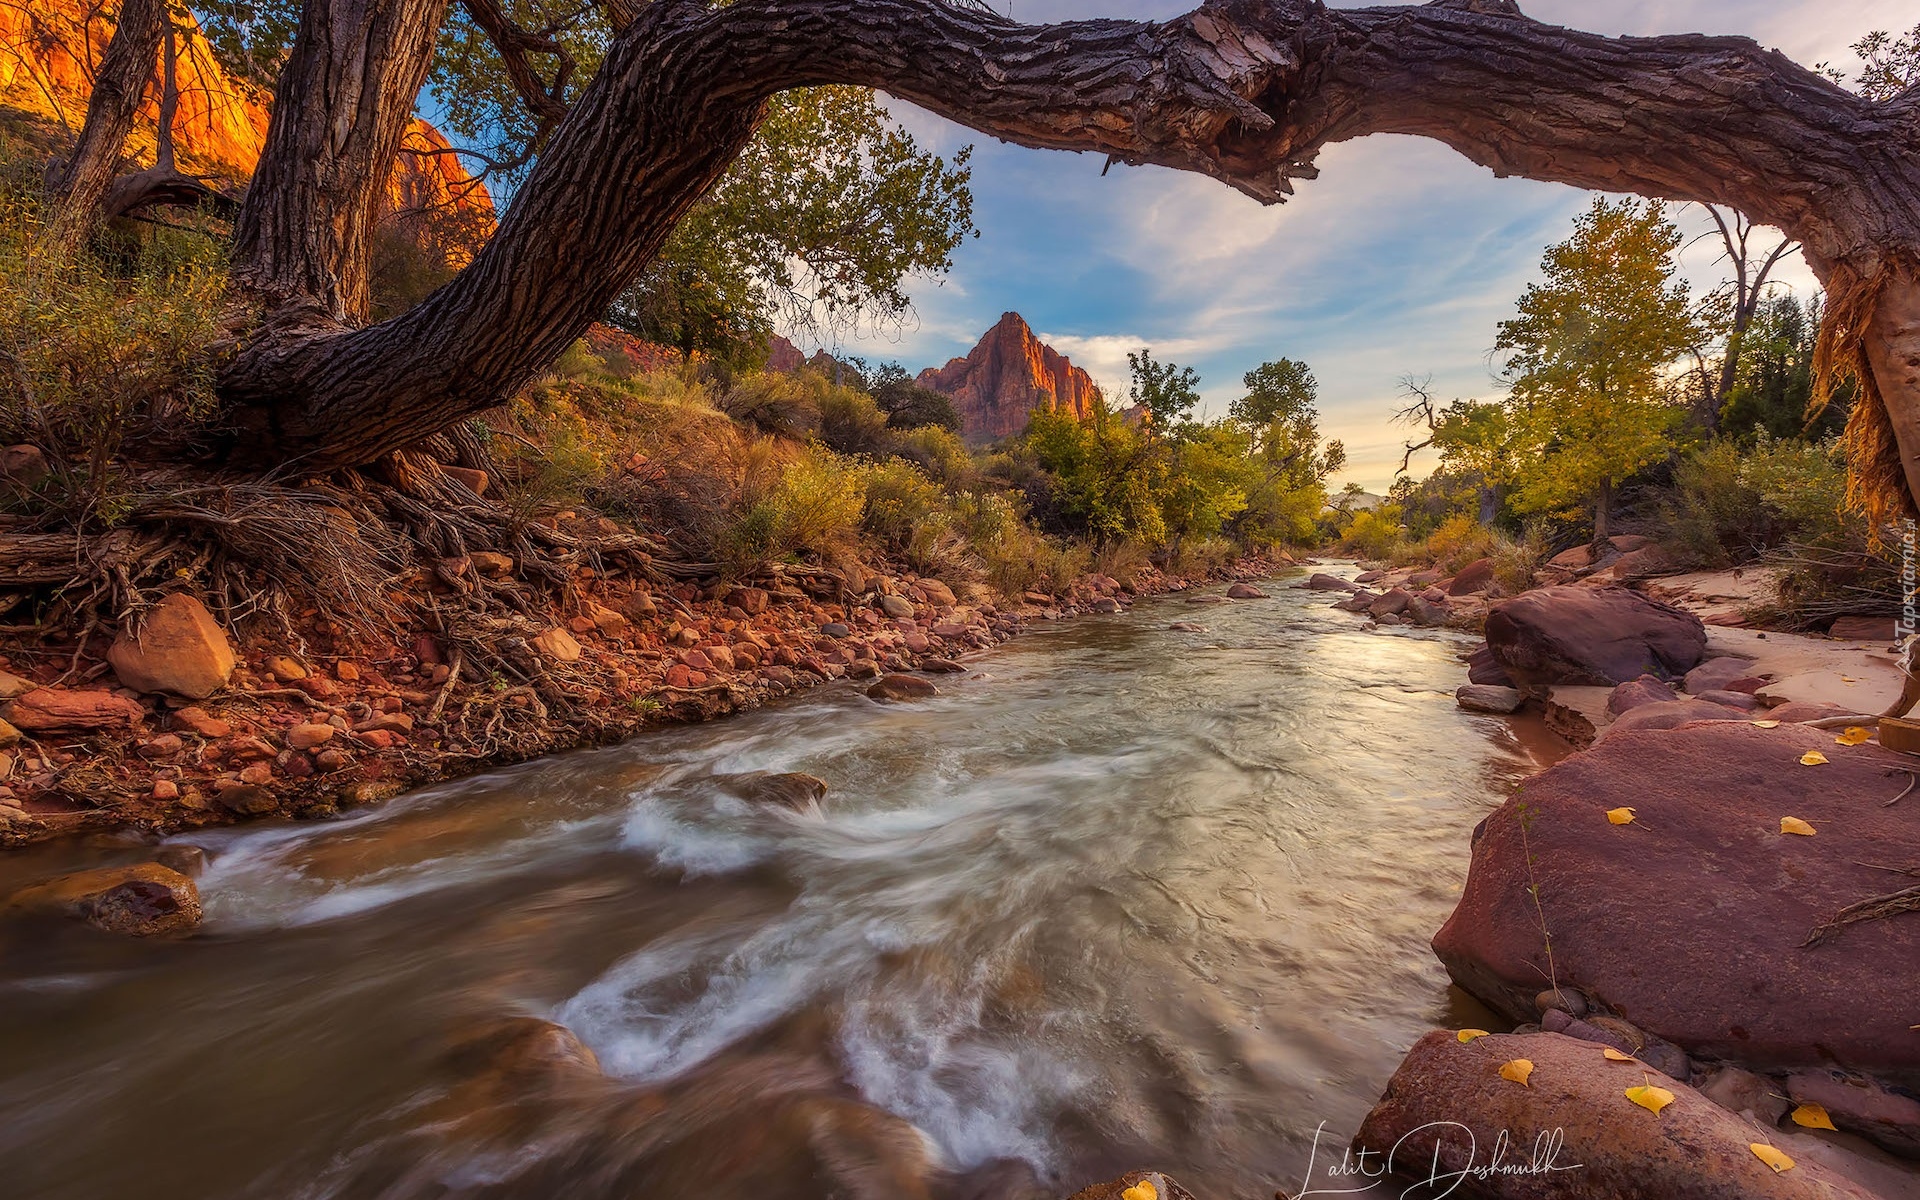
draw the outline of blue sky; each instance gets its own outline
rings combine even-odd
[[[1439,397],[1497,395],[1488,360],[1496,326],[1535,272],[1543,248],[1565,236],[1588,194],[1563,186],[1495,177],[1434,142],[1378,136],[1332,147],[1320,159],[1321,175],[1286,205],[1268,209],[1206,178],[1155,168],[1115,167],[1102,179],[1102,158],[1004,146],[897,101],[889,106],[927,144],[944,151],[976,144],[973,180],[980,237],[962,247],[946,280],[914,282],[916,318],[904,329],[843,340],[846,351],[919,368],[965,353],[1002,312],[1013,309],[1111,391],[1125,392],[1125,351],[1142,345],[1200,372],[1206,404],[1217,415],[1235,394],[1242,373],[1282,355],[1308,361],[1321,384],[1322,430],[1345,441],[1350,463],[1343,477],[1380,491],[1390,482],[1406,432],[1389,424],[1402,376],[1431,376]],[[1917,18],[1911,0],[1522,0],[1529,16],[1610,34],[1740,33],[1809,64],[1826,59],[1851,69],[1850,43],[1871,29],[1909,29]],[[1192,6],[1147,0],[1015,0],[1015,18],[1037,22],[1100,15],[1163,19]],[[1683,252],[1683,268],[1703,287],[1717,280],[1718,245],[1701,242]],[[1814,284],[1797,255],[1780,278],[1804,295]],[[1683,228],[1704,228],[1700,215],[1680,211]]]

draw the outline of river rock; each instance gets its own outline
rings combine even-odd
[[[69,733],[127,731],[146,716],[141,704],[106,690],[75,690],[43,686],[19,696],[0,710],[0,716],[21,730],[31,733]]]
[[[1514,685],[1512,679],[1494,657],[1491,649],[1483,644],[1468,656],[1467,660],[1469,681],[1475,684],[1510,687]]]
[[[1896,619],[1892,616],[1848,616],[1835,619],[1828,628],[1827,633],[1829,637],[1842,640],[1872,642],[1892,642],[1896,635]]]
[[[1794,1102],[1820,1104],[1840,1129],[1856,1132],[1905,1157],[1920,1159],[1920,1100],[1891,1091],[1872,1079],[1853,1073],[1831,1070],[1814,1070],[1794,1074],[1787,1080],[1787,1091]]]
[[[1209,632],[1209,627],[1192,622],[1176,621],[1167,626],[1170,631],[1201,633]]]
[[[1705,627],[1697,616],[1619,587],[1552,586],[1536,589],[1493,606],[1486,620],[1487,642],[1494,656],[1520,686],[1560,683],[1611,686],[1648,674],[1676,679],[1700,662],[1706,647]]]
[[[1709,690],[1697,694],[1693,698],[1707,703],[1716,704],[1743,712],[1752,713],[1761,707],[1759,700],[1750,692],[1723,690]]]
[[[1355,582],[1363,584],[1372,583],[1383,579],[1387,574],[1386,570],[1372,569],[1356,575]]]
[[[866,690],[866,695],[878,701],[911,701],[937,696],[939,692],[936,686],[929,681],[915,676],[903,674],[890,674],[883,677]]]
[[[1463,1179],[1473,1185],[1454,1194],[1505,1200],[1872,1200],[1873,1193],[1820,1161],[1799,1161],[1791,1171],[1775,1173],[1749,1147],[1772,1141],[1772,1131],[1724,1109],[1679,1080],[1662,1075],[1640,1062],[1610,1062],[1598,1045],[1548,1032],[1482,1036],[1462,1044],[1450,1031],[1427,1033],[1410,1051],[1354,1139],[1355,1152],[1365,1148],[1376,1165],[1389,1163],[1401,1181],[1440,1179],[1433,1190],[1381,1187],[1381,1195],[1446,1195]],[[1628,1101],[1625,1089],[1649,1084],[1666,1089],[1675,1098],[1656,1115]],[[1502,1065],[1521,1058],[1533,1064],[1525,1085],[1500,1077]],[[1504,1134],[1508,1170],[1460,1174],[1489,1166]],[[1320,1188],[1339,1187],[1340,1178],[1311,1180]]]
[[[202,911],[198,891],[191,878],[158,863],[144,863],[131,866],[102,868],[74,873],[19,891],[6,901],[6,909],[25,915],[56,915],[82,920],[104,930],[141,937],[189,930],[201,921]]]
[[[1697,696],[1702,692],[1725,689],[1729,683],[1750,677],[1754,660],[1734,655],[1724,655],[1708,659],[1686,673],[1683,685],[1686,691]]]
[[[1381,595],[1369,604],[1367,612],[1376,619],[1390,615],[1398,615],[1404,612],[1413,598],[1405,589],[1396,587]]]
[[[1085,1187],[1071,1195],[1067,1200],[1146,1200],[1147,1194],[1137,1191],[1129,1195],[1129,1189],[1137,1189],[1144,1183],[1153,1189],[1151,1195],[1159,1200],[1194,1200],[1193,1194],[1163,1173],[1147,1170],[1133,1170],[1115,1179]]]
[[[106,654],[119,683],[140,692],[165,692],[193,699],[206,699],[227,684],[237,661],[226,632],[197,599],[178,592],[167,595],[147,614],[136,630],[120,632]]]
[[[748,774],[716,777],[729,789],[743,798],[756,803],[780,805],[795,810],[804,810],[818,805],[828,792],[829,786],[826,781],[814,775],[798,772],[776,773],[757,772]]]
[[[1482,558],[1469,563],[1458,572],[1447,586],[1449,594],[1456,596],[1484,593],[1496,586],[1495,574],[1497,565],[1493,558]]]
[[[1791,725],[1765,731],[1743,720],[1697,724],[1673,730],[1616,733],[1532,779],[1477,829],[1465,892],[1432,944],[1456,983],[1517,1021],[1532,1020],[1534,996],[1548,970],[1532,888],[1552,932],[1555,977],[1647,1032],[1698,1056],[1775,1069],[1839,1066],[1920,1083],[1920,1039],[1912,1030],[1912,964],[1920,961],[1920,919],[1904,916],[1853,924],[1815,946],[1803,946],[1813,929],[1850,904],[1898,890],[1903,881],[1865,864],[1920,863],[1920,826],[1909,812],[1883,806],[1904,783],[1886,770],[1907,760],[1875,746],[1840,747],[1831,733]],[[1782,816],[1800,817],[1819,832],[1812,837],[1781,834]],[[1635,809],[1634,822],[1615,826],[1605,814],[1621,806]],[[1820,750],[1829,761],[1813,768],[1799,762],[1807,750]]]
[[[1258,588],[1246,583],[1236,582],[1228,587],[1226,594],[1229,598],[1242,600],[1253,599],[1264,599],[1269,598],[1268,594]]]
[[[915,615],[915,607],[907,598],[898,595],[882,594],[877,599],[878,606],[886,616],[896,619],[912,619]]]
[[[1322,573],[1314,573],[1301,586],[1309,589],[1320,590],[1354,591],[1359,589],[1360,585],[1334,576]]]
[[[1693,722],[1706,721],[1750,720],[1752,712],[1689,697],[1638,705],[1616,718],[1605,730],[1605,736],[1610,737],[1633,731],[1674,729]]]
[[[1354,593],[1346,599],[1335,602],[1331,607],[1338,610],[1356,613],[1366,613],[1375,600],[1380,598],[1377,594],[1363,590]]]
[[[1409,601],[1402,615],[1415,624],[1424,627],[1436,627],[1444,624],[1448,615],[1443,605],[1435,603],[1422,596],[1412,596]]]
[[[1637,679],[1620,684],[1610,693],[1607,704],[1608,712],[1617,716],[1642,705],[1674,700],[1677,696],[1671,686],[1652,675],[1644,675]]]
[[[1490,685],[1467,684],[1457,689],[1455,695],[1458,707],[1471,712],[1498,714],[1510,714],[1519,710],[1524,702],[1524,695],[1515,689]]]
[[[583,655],[583,648],[567,629],[555,626],[529,640],[529,645],[542,656],[564,664],[579,661]]]

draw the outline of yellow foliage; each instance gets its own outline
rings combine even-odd
[[[1635,819],[1636,810],[1631,807],[1619,807],[1607,811],[1606,815],[1610,823],[1617,825],[1626,825],[1632,823]]]
[[[1820,1104],[1802,1103],[1793,1110],[1790,1115],[1795,1124],[1805,1127],[1832,1130],[1836,1129],[1827,1111]]]
[[[1624,1094],[1631,1102],[1656,1114],[1676,1100],[1674,1094],[1666,1088],[1650,1085],[1643,1085],[1626,1089]]]
[[[1787,816],[1780,819],[1780,833],[1804,836],[1814,836],[1816,832],[1815,828],[1805,821],[1795,817]]]
[[[1816,750],[1809,750],[1798,759],[1802,765],[1814,766],[1827,764],[1829,760],[1820,752]]]
[[[1872,732],[1863,727],[1855,726],[1850,726],[1835,738],[1837,744],[1845,746],[1857,746],[1866,743],[1872,736]]]
[[[1499,1073],[1502,1078],[1527,1086],[1530,1076],[1534,1069],[1534,1065],[1532,1061],[1525,1059],[1516,1059],[1504,1063],[1499,1069]]]
[[[1488,1031],[1477,1029],[1461,1029],[1456,1035],[1458,1042],[1464,1044],[1481,1037],[1490,1036]]]
[[[1795,1165],[1794,1160],[1775,1147],[1761,1143],[1752,1143],[1749,1147],[1752,1153],[1778,1174],[1792,1169]]]

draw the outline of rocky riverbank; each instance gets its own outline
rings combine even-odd
[[[1126,581],[1087,575],[1057,594],[1030,592],[1013,604],[997,603],[984,587],[865,567],[781,570],[751,585],[688,582],[661,588],[609,565],[577,570],[560,602],[485,631],[515,674],[476,673],[445,634],[447,598],[467,588],[510,585],[517,565],[504,554],[474,554],[447,564],[405,594],[416,624],[374,645],[320,612],[308,612],[282,629],[237,637],[188,592],[172,593],[147,616],[137,633],[39,630],[0,641],[0,846],[16,846],[76,832],[131,828],[159,834],[273,814],[313,820],[388,798],[408,788],[580,746],[613,742],[659,722],[705,720],[835,680],[964,671],[957,658],[1005,640],[1033,621],[1125,610],[1137,596],[1184,590],[1201,581],[1141,569]],[[1266,576],[1284,564],[1247,558],[1224,574]],[[938,685],[916,679],[879,688],[891,700]]]
[[[1718,591],[1667,584],[1660,600],[1622,584],[1639,582],[1632,547],[1600,562],[1556,560],[1533,591],[1489,596],[1478,578],[1375,572],[1382,593],[1327,575],[1317,585],[1355,593],[1335,606],[1370,615],[1415,613],[1414,623],[1474,626],[1486,632],[1456,699],[1466,710],[1500,715],[1535,708],[1580,751],[1530,781],[1477,829],[1465,893],[1432,945],[1457,985],[1513,1022],[1513,1034],[1433,1033],[1413,1048],[1352,1148],[1405,1186],[1437,1175],[1464,1196],[1529,1197],[1920,1197],[1920,1010],[1913,1007],[1913,965],[1920,962],[1920,802],[1909,799],[1920,758],[1877,745],[1874,714],[1902,708],[1914,691],[1884,623],[1848,622],[1827,639],[1751,629]],[[1504,1170],[1489,1157],[1500,1143],[1510,1148]]]

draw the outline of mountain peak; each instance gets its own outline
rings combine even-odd
[[[1018,312],[1008,311],[999,319],[967,356],[950,360],[944,367],[922,370],[916,382],[951,399],[961,418],[963,437],[972,442],[988,442],[1020,433],[1026,428],[1031,412],[1065,410],[1083,419],[1091,415],[1100,390],[1088,373],[1039,339]]]

